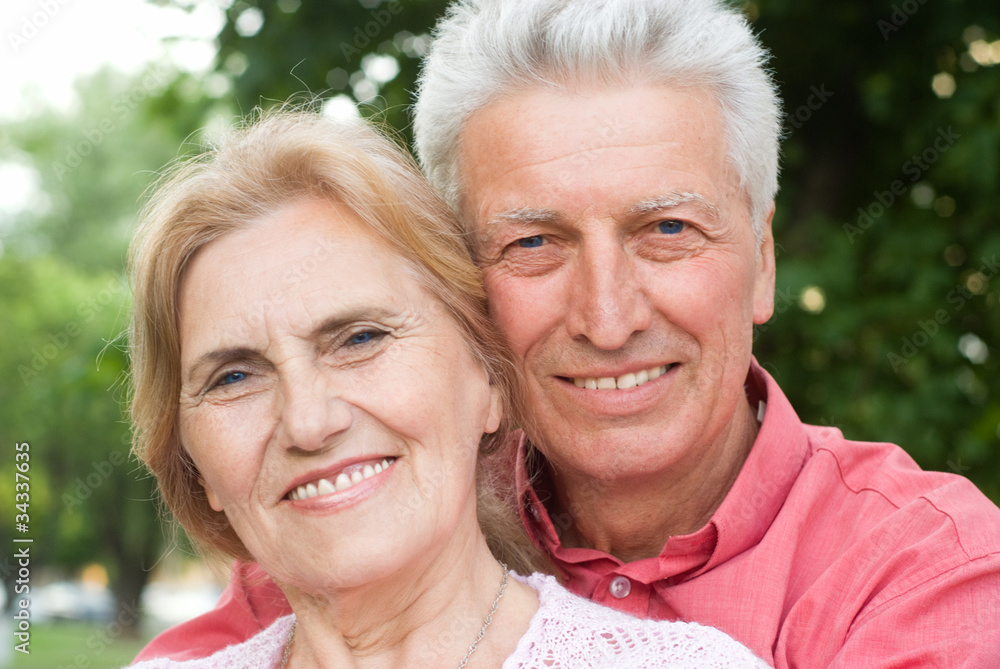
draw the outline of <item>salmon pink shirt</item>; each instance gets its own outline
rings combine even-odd
[[[516,472],[522,519],[533,541],[553,558],[565,585],[574,593],[639,617],[698,622],[724,631],[778,668],[1000,668],[1000,510],[966,479],[952,474],[922,471],[898,445],[847,441],[837,428],[803,425],[772,377],[754,361],[747,379],[747,394],[762,420],[759,434],[735,484],[709,522],[694,534],[670,537],[659,556],[625,563],[599,550],[561,547],[557,528],[568,518],[550,514],[529,484],[524,466],[526,442],[521,438]],[[253,635],[290,611],[280,591],[253,564],[235,566],[233,577],[217,608],[158,636],[136,659],[202,657]]]

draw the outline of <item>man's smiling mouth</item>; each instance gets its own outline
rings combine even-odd
[[[627,389],[639,386],[656,379],[671,369],[676,363],[656,366],[634,373],[628,373],[615,377],[574,377],[570,379],[577,387],[582,388],[596,390]]]

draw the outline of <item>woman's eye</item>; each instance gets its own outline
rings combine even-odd
[[[536,235],[528,237],[520,239],[516,242],[519,247],[524,248],[537,248],[544,244],[544,237],[540,235]]]
[[[673,235],[681,233],[685,228],[684,222],[676,220],[665,220],[667,221],[662,221],[657,224],[657,228],[660,233],[667,235]]]
[[[245,372],[239,371],[231,371],[221,377],[216,385],[222,386],[229,385],[236,383],[245,379],[247,375]]]

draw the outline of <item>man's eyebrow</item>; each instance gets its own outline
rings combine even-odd
[[[713,217],[718,219],[719,211],[715,204],[708,198],[698,193],[690,192],[676,192],[643,200],[633,205],[630,209],[630,214],[637,215],[652,213],[677,207],[684,204],[694,204],[703,209]]]
[[[497,228],[511,224],[519,224],[524,225],[529,224],[550,223],[558,219],[559,215],[556,210],[522,207],[503,211],[493,215],[487,222],[480,241],[487,242],[496,232]]]

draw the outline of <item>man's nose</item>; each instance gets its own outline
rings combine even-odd
[[[647,329],[651,325],[652,311],[642,286],[636,275],[636,259],[629,256],[619,239],[592,241],[582,246],[575,268],[567,322],[568,333],[575,339],[584,339],[598,349],[615,350],[623,346],[634,333]]]
[[[322,450],[336,443],[349,429],[353,422],[352,406],[343,399],[341,390],[335,382],[330,371],[313,362],[300,362],[294,370],[281,375],[277,434],[278,442],[283,448],[310,452]]]

